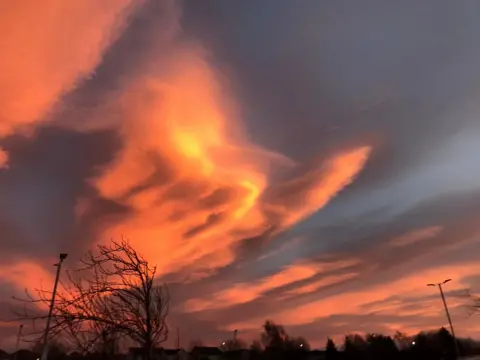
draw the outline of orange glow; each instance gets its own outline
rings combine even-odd
[[[53,288],[54,280],[54,276],[39,264],[33,261],[24,261],[18,263],[10,264],[0,267],[0,278],[7,283],[9,283],[14,287],[16,296],[23,297],[25,289],[28,289],[33,296],[36,289],[48,291]],[[42,302],[35,305],[38,306],[46,306]],[[10,297],[13,294],[9,294]]]
[[[249,142],[239,120],[238,111],[219,81],[216,73],[205,60],[201,51],[191,46],[178,49],[160,73],[148,73],[129,82],[116,105],[126,115],[122,129],[123,149],[101,175],[91,182],[103,196],[133,208],[133,215],[123,221],[104,224],[100,238],[105,239],[126,235],[137,249],[158,265],[160,274],[186,271],[189,279],[207,275],[218,268],[229,264],[235,259],[234,246],[243,239],[260,235],[273,225],[270,218],[270,204],[261,197],[269,186],[269,168],[283,164],[284,157],[262,149]],[[274,205],[286,210],[280,217],[282,228],[289,227],[326,204],[361,171],[370,152],[369,148],[362,147],[339,155],[330,162],[325,172],[316,172],[304,205],[289,209],[280,201]]]
[[[318,274],[325,272],[342,269],[358,262],[351,260],[326,263],[296,263],[286,267],[279,272],[253,283],[239,283],[218,292],[212,295],[210,293],[207,298],[215,300],[200,299],[192,298],[185,305],[185,310],[194,312],[209,309],[216,309],[228,307],[249,302],[258,298],[269,291],[304,280],[307,280]],[[289,295],[307,293],[352,277],[352,274],[346,274],[342,276],[330,276],[323,279],[288,292]],[[222,286],[227,286],[227,284],[222,284]]]
[[[244,283],[234,284],[233,287],[221,291],[209,297],[214,300],[192,299],[185,304],[186,311],[200,311],[215,308],[222,308],[249,302],[259,297],[267,291],[299,281],[310,278],[318,272],[319,267],[314,264],[297,264],[288,267],[278,273],[264,279],[257,283],[252,284]]]
[[[360,172],[371,148],[360,148],[339,155],[330,161],[325,171],[315,171],[304,176],[310,182],[304,189],[290,190],[307,192],[300,206],[289,207],[282,199],[264,199],[265,192],[271,188],[302,184],[303,177],[288,184],[277,184],[270,180],[270,169],[292,163],[283,156],[258,147],[249,141],[237,108],[222,78],[206,60],[207,55],[201,46],[193,44],[177,44],[166,54],[153,51],[145,56],[145,68],[122,82],[119,90],[93,118],[109,118],[112,109],[121,114],[121,121],[116,122],[123,147],[97,177],[89,180],[103,198],[110,199],[132,209],[126,219],[100,219],[98,242],[126,235],[139,252],[144,253],[151,262],[158,264],[159,273],[186,272],[189,279],[205,276],[235,260],[235,246],[244,239],[261,235],[271,228],[286,229],[325,205]],[[69,2],[50,0],[39,5],[31,0],[9,6],[0,15],[0,48],[11,55],[0,60],[0,103],[6,120],[1,123],[0,136],[28,129],[33,125],[46,120],[61,96],[72,89],[93,71],[100,62],[104,52],[124,28],[126,16],[133,10],[132,1],[120,0]],[[92,210],[89,198],[79,198],[74,210],[78,221]],[[168,31],[158,36],[160,44],[172,42],[174,37]],[[163,57],[161,67],[156,66],[159,57]],[[176,19],[170,19],[169,26],[176,23]]]
[[[429,269],[421,272],[412,274],[393,281],[364,287],[360,290],[347,290],[341,293],[291,308],[276,314],[264,314],[263,319],[274,315],[278,322],[287,325],[297,325],[308,324],[336,314],[352,315],[365,314],[379,314],[396,316],[400,313],[406,316],[410,313],[412,315],[420,315],[425,318],[436,319],[429,322],[435,327],[442,326],[444,319],[444,315],[439,298],[423,300],[422,298],[432,294],[437,295],[436,290],[426,286],[426,279],[443,279],[454,275],[459,279],[478,274],[480,270],[478,263],[474,262],[453,266],[447,266]],[[258,318],[244,323],[229,324],[228,329],[246,329],[255,328],[262,319]],[[464,299],[449,297],[448,301],[451,308],[460,307],[465,303]],[[416,298],[415,308],[403,310],[404,303],[401,299]],[[465,285],[457,281],[448,284],[448,291],[464,289]],[[440,322],[435,325],[435,321]]]
[[[52,0],[38,1],[32,0],[2,2],[0,13],[0,48],[3,55],[0,59],[0,107],[2,111],[2,119],[0,123],[0,137],[19,131],[29,130],[31,125],[46,120],[46,116],[59,99],[59,96],[73,89],[81,79],[88,75],[98,64],[105,50],[121,30],[131,2],[130,0],[112,0],[98,1],[94,0],[74,1]]]

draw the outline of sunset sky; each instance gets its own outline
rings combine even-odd
[[[444,288],[459,336],[480,337],[479,317],[470,317],[461,294],[467,289],[480,294],[480,43],[480,2],[465,0],[362,0],[233,0],[20,0],[2,2],[0,10],[0,320],[10,317],[12,295],[53,282],[55,260],[60,252],[70,253],[65,265],[71,268],[82,254],[96,244],[124,237],[157,268],[160,280],[168,283],[172,298],[169,326],[180,330],[183,347],[196,338],[213,345],[229,337],[235,328],[246,341],[257,337],[266,318],[282,323],[292,335],[304,336],[315,346],[322,347],[328,335],[335,338],[354,332],[409,333],[447,325],[438,290],[425,284],[452,279]],[[10,349],[15,340],[17,324],[0,322],[0,348]],[[175,344],[175,329],[167,345]]]

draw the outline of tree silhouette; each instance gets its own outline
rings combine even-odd
[[[119,242],[112,241],[110,245],[98,245],[95,252],[88,252],[81,261],[82,267],[68,276],[68,283],[64,282],[58,292],[53,314],[51,331],[52,335],[68,333],[80,340],[81,336],[91,348],[100,341],[106,341],[114,335],[123,335],[140,345],[147,360],[151,358],[154,347],[167,339],[168,329],[166,322],[169,306],[169,295],[166,287],[154,283],[157,267],[149,265],[148,261],[135,251],[126,240]],[[52,293],[47,291],[37,290],[38,298],[29,298],[26,302],[49,304]],[[21,319],[44,320],[47,316],[36,313],[25,313]]]
[[[283,326],[275,324],[273,321],[267,320],[263,326],[263,332],[261,336],[261,340],[265,347],[273,348],[278,349],[285,349],[287,343],[289,339],[288,335],[283,327]]]
[[[430,360],[443,359],[447,360],[456,358],[455,344],[453,336],[444,328],[442,328],[437,331],[431,332],[421,332],[414,337],[415,345],[411,347],[409,352],[411,355],[412,359],[419,360]]]
[[[455,359],[456,355],[455,343],[455,339],[454,338],[448,330],[443,327],[435,334],[437,344],[439,344],[439,346],[442,350],[442,352],[447,359]]]
[[[402,332],[397,330],[394,335],[394,339],[400,349],[406,349],[410,347],[412,343],[412,341],[406,334]]]
[[[272,321],[267,320],[263,327],[264,330],[261,336],[262,342],[266,348],[267,348],[285,351],[286,350],[302,350],[306,351],[310,350],[310,346],[307,340],[303,337],[292,337],[287,334],[283,326],[277,324]]]
[[[49,358],[59,359],[60,358],[64,358],[66,355],[67,350],[67,346],[63,343],[57,338],[53,338],[55,339],[50,339],[48,343],[48,352]],[[43,349],[43,343],[42,341],[38,341],[33,344],[33,345],[31,349],[32,352],[36,354],[41,354]]]
[[[392,359],[393,360],[399,358],[399,351],[395,343],[391,337],[377,334],[368,334],[366,339],[367,343],[367,355],[369,359],[374,360]]]
[[[326,344],[325,353],[325,359],[328,360],[337,360],[341,357],[339,357],[339,353],[335,344],[333,340],[329,338],[328,339]]]
[[[347,335],[344,342],[344,360],[350,360],[363,359],[365,352],[367,348],[367,343],[361,335],[357,334]]]

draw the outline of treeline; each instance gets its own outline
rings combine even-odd
[[[442,328],[437,331],[421,332],[413,336],[408,336],[398,331],[393,337],[380,334],[370,334],[364,335],[356,334],[346,335],[341,344],[337,344],[331,339],[327,339],[324,349],[317,351],[311,351],[308,342],[303,338],[290,337],[281,325],[277,325],[270,321],[266,321],[260,342],[254,341],[250,347],[251,355],[249,359],[315,359],[316,354],[318,359],[335,360],[427,360],[452,360],[457,359],[457,355],[464,357],[480,355],[480,343],[470,339],[459,339],[455,340],[448,330]],[[240,340],[237,344],[237,351],[243,344]]]
[[[398,332],[393,337],[379,334],[369,334],[365,335],[353,334],[345,336],[343,340],[337,344],[331,339],[327,339],[324,349],[312,350],[307,340],[302,337],[294,337],[289,335],[282,326],[266,320],[259,340],[255,340],[249,345],[241,339],[237,338],[226,340],[218,348],[220,356],[216,359],[269,360],[397,360],[457,360],[457,350],[460,357],[466,357],[480,355],[480,343],[470,339],[457,339],[457,345],[448,330],[442,328],[437,331],[423,332],[411,336]],[[49,360],[139,360],[128,356],[125,351],[107,351],[100,349],[82,354],[76,351],[68,351],[68,347],[58,342],[52,342],[49,354]],[[8,355],[0,350],[1,359],[30,360],[37,360],[41,350],[40,344],[36,344],[30,351],[22,350],[17,354]],[[202,349],[206,350],[213,349],[203,346],[202,341],[198,340],[191,343],[188,352],[184,352],[185,357],[178,356],[178,360],[187,359],[197,360],[210,358],[208,356],[196,358],[194,354],[198,353],[202,354]],[[173,359],[162,355],[161,350],[150,357],[156,360]]]

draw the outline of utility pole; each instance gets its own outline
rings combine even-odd
[[[458,346],[458,344],[454,330],[453,324],[451,318],[446,301],[443,290],[442,285],[443,285],[451,281],[451,279],[446,279],[441,283],[431,284],[427,284],[427,286],[436,286],[440,289],[439,290],[442,300],[449,325],[450,326],[451,334],[453,338],[455,346],[456,358],[456,359],[460,359],[460,354]]]
[[[56,294],[57,289],[60,275],[61,267],[63,261],[67,258],[67,254],[61,253],[59,256],[59,262],[55,265],[57,268],[56,276],[53,290],[52,295],[49,311],[47,319],[46,326],[43,338],[43,347],[41,356],[41,360],[47,360],[48,350],[48,338],[50,327],[51,319],[54,307]]]
[[[180,331],[178,326],[177,329],[177,349],[180,349]]]

